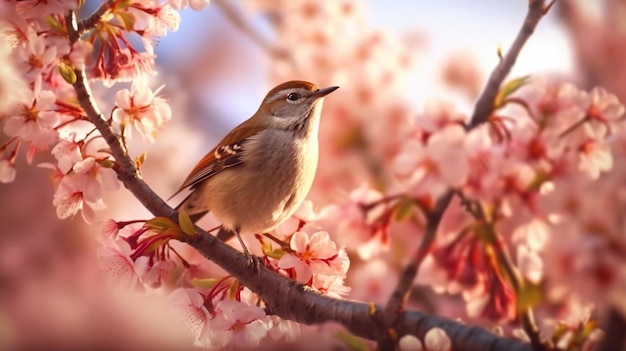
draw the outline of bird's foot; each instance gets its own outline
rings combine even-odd
[[[246,251],[245,249],[244,254],[246,257],[247,261],[246,266],[253,269],[256,271],[257,275],[260,274],[261,268],[263,266],[265,266],[263,259],[250,253],[247,249]]]

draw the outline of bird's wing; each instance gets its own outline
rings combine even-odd
[[[237,166],[243,162],[241,156],[243,149],[243,144],[251,137],[265,129],[264,127],[258,126],[241,127],[241,126],[232,131],[212,150],[200,160],[187,177],[181,186],[170,198],[172,198],[186,188],[193,188],[202,182],[225,169]]]

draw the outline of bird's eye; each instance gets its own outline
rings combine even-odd
[[[287,95],[287,99],[291,101],[298,101],[296,100],[300,99],[300,95],[297,93],[290,93]]]

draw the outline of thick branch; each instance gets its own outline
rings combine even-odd
[[[477,102],[473,113],[468,125],[469,129],[473,128],[482,123],[486,122],[494,109],[494,102],[502,83],[509,73],[514,65],[523,47],[534,31],[547,8],[545,7],[544,0],[529,0],[529,8],[523,24],[514,41],[510,49],[492,72],[487,83]]]
[[[302,285],[264,267],[257,271],[249,268],[245,256],[200,228],[196,228],[198,234],[186,242],[221,267],[264,300],[272,312],[283,318],[306,324],[314,324],[332,321],[343,323],[353,334],[366,338],[373,339],[383,326],[381,312],[370,313],[370,306],[359,302],[334,299],[308,290]],[[76,70],[77,79],[74,85],[79,102],[89,119],[94,124],[110,147],[116,162],[120,167],[116,170],[119,178],[130,192],[154,215],[177,219],[176,212],[163,201],[142,179],[132,160],[127,154],[120,140],[116,135],[95,103],[84,70]],[[433,327],[439,327],[445,330],[452,340],[455,351],[497,350],[530,351],[529,345],[517,340],[500,337],[481,328],[469,326],[449,320],[413,311],[408,311],[398,317],[395,326],[400,334],[413,334],[421,337]],[[79,33],[75,13],[71,12],[66,21],[71,42],[79,41]]]

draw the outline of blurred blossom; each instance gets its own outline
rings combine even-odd
[[[452,350],[452,345],[451,341],[447,335],[446,335],[445,331],[440,328],[431,328],[426,334],[424,338],[424,343],[427,350],[438,351],[448,351]]]
[[[421,341],[416,337],[412,335],[408,334],[401,337],[398,343],[398,347],[400,351],[422,351],[423,347]]]

